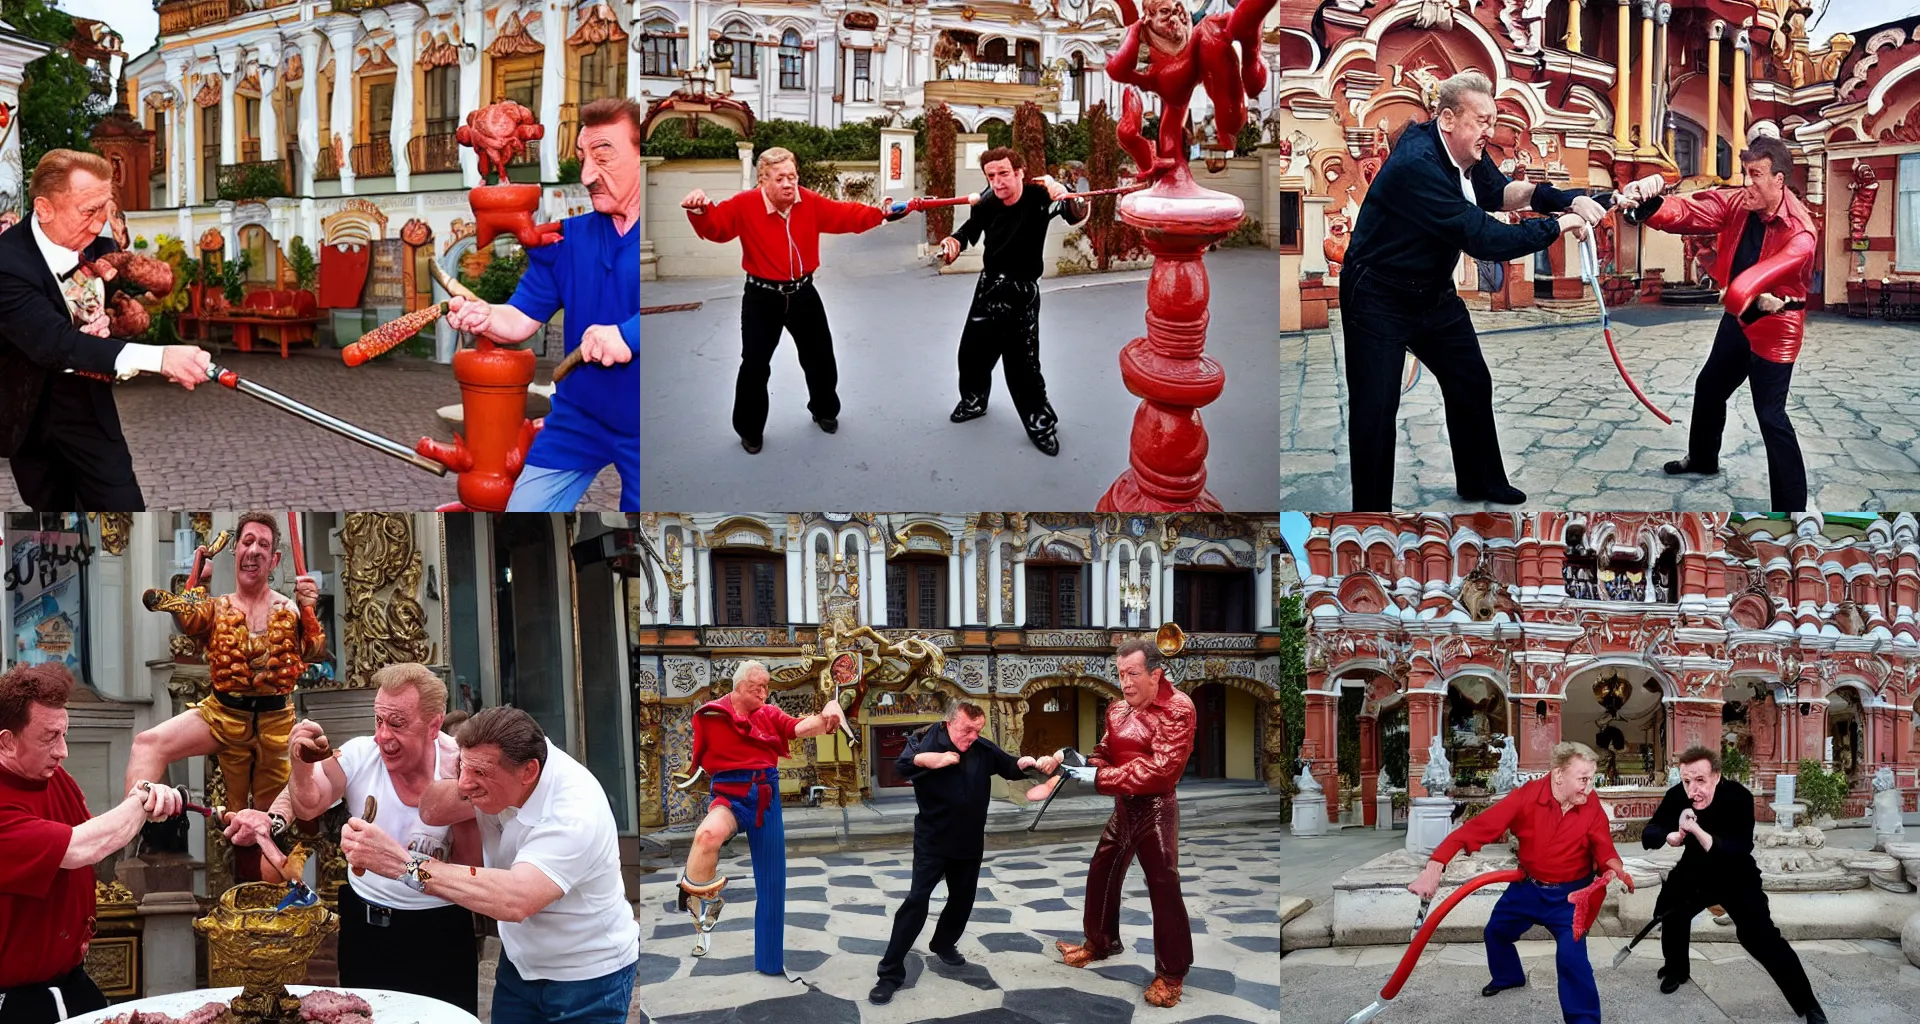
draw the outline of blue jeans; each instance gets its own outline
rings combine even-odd
[[[636,978],[637,962],[600,978],[578,981],[524,980],[507,957],[501,955],[497,970],[491,1010],[493,1024],[623,1024],[627,1021]]]
[[[1504,987],[1524,984],[1526,979],[1514,942],[1535,923],[1547,928],[1556,941],[1556,960],[1559,999],[1565,1024],[1600,1024],[1601,1014],[1596,985],[1584,938],[1575,941],[1572,934],[1574,908],[1566,897],[1591,883],[1591,877],[1576,881],[1549,885],[1525,879],[1509,884],[1492,911],[1484,932],[1492,983]]]

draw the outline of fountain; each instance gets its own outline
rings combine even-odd
[[[240,1024],[293,1024],[301,1020],[299,999],[288,992],[286,985],[304,981],[309,959],[326,938],[339,928],[339,916],[322,904],[276,910],[288,891],[284,885],[249,881],[226,891],[208,915],[193,921],[194,930],[206,938],[209,952],[209,981],[215,988],[239,984],[244,990],[230,1002],[230,1009]]]

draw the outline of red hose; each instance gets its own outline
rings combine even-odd
[[[1665,424],[1672,424],[1674,420],[1651,400],[1629,373],[1616,347],[1610,326],[1604,326],[1603,331],[1607,347],[1620,375],[1637,399],[1651,412]]]
[[[1518,881],[1524,878],[1524,873],[1516,868],[1489,872],[1474,876],[1448,896],[1427,918],[1403,957],[1396,971],[1381,992],[1381,999],[1390,1000],[1395,997],[1418,962],[1421,953],[1434,932],[1450,910],[1466,896],[1485,885]]]

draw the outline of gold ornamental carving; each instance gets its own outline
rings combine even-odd
[[[299,1002],[284,986],[305,981],[308,960],[328,936],[339,929],[339,916],[323,904],[275,910],[285,893],[285,886],[252,881],[226,890],[209,914],[192,922],[195,931],[207,939],[209,983],[216,988],[240,984],[244,990],[229,1003],[234,1017],[243,1022],[299,1022]]]
[[[626,32],[622,30],[611,8],[606,3],[600,2],[584,8],[581,13],[579,29],[566,40],[570,46],[584,48],[597,46],[610,40],[616,44],[624,43],[628,37]]]
[[[195,105],[202,108],[214,107],[221,102],[222,94],[221,90],[222,80],[219,74],[214,74],[207,77],[205,82],[195,96]]]
[[[117,556],[123,554],[127,546],[132,524],[132,513],[89,513],[89,517],[98,520],[101,530],[101,547],[106,554]]]
[[[504,14],[495,40],[487,49],[488,53],[496,59],[523,54],[544,53],[544,46],[527,31],[526,25],[520,17],[509,12]]]
[[[424,612],[418,598],[424,560],[415,542],[412,516],[404,513],[349,513],[340,537],[346,549],[346,566],[342,576],[346,592],[345,654],[348,665],[344,685],[351,688],[369,687],[373,672],[396,662],[428,662],[429,648]]]
[[[443,33],[433,40],[429,41],[421,50],[417,63],[422,70],[455,66],[459,63],[458,49]]]

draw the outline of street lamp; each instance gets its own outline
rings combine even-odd
[[[1140,614],[1148,605],[1148,591],[1144,585],[1133,581],[1123,581],[1120,586],[1120,593],[1122,605],[1130,614],[1127,625],[1137,625]]]

